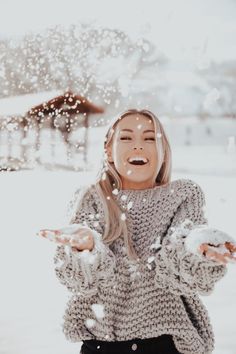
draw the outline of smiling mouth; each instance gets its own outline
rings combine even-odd
[[[128,163],[134,166],[143,166],[147,164],[148,164],[149,161],[145,162],[140,160],[141,161],[132,161],[134,162],[127,161]]]

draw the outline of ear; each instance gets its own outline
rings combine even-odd
[[[108,148],[108,145],[106,149],[107,153],[107,158],[109,162],[114,162],[112,156],[112,150],[110,146]]]

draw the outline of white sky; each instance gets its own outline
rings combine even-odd
[[[214,59],[218,61],[236,58],[236,0],[230,0],[121,0],[117,1],[111,0],[69,0],[65,1],[53,0],[9,0],[1,2],[0,21],[0,37],[18,35],[30,30],[35,30],[58,24],[68,24],[82,19],[93,20],[99,24],[125,29],[134,36],[144,34],[150,37],[165,54],[176,60],[195,60],[201,56],[201,60]]]

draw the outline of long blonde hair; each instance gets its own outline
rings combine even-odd
[[[122,211],[113,196],[112,190],[122,188],[122,183],[119,175],[115,168],[114,163],[107,160],[107,146],[112,143],[112,139],[114,134],[117,123],[123,118],[132,114],[140,114],[150,118],[153,122],[155,131],[155,135],[160,134],[158,139],[155,139],[156,143],[157,153],[159,162],[155,181],[157,185],[166,184],[170,182],[171,176],[172,161],[171,160],[171,150],[169,142],[162,125],[158,118],[151,112],[147,110],[143,110],[129,109],[116,117],[112,120],[105,136],[104,145],[104,154],[102,160],[102,166],[96,177],[95,186],[97,192],[102,202],[104,208],[105,222],[105,231],[104,229],[103,239],[106,244],[110,244],[120,237],[123,237],[128,257],[134,260],[138,258],[132,244],[132,241],[128,232],[126,221],[121,218]]]

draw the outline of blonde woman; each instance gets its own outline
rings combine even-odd
[[[83,341],[80,353],[87,354],[98,353],[105,354],[128,353],[169,354],[173,353],[192,354],[205,354],[214,352],[214,336],[207,311],[198,296],[212,293],[215,283],[225,275],[227,262],[235,260],[236,242],[223,231],[208,227],[204,212],[205,200],[203,192],[198,184],[188,179],[171,180],[171,149],[161,122],[154,114],[146,110],[129,110],[112,120],[104,140],[104,158],[95,183],[76,192],[74,200],[74,211],[69,226],[59,230],[41,230],[41,236],[52,238],[59,243],[55,254],[56,274],[61,283],[73,293],[65,311],[63,330],[67,339],[73,342]]]

